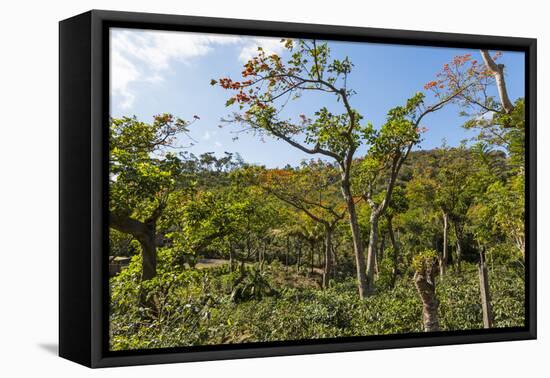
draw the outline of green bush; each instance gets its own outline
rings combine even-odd
[[[383,281],[376,294],[364,300],[358,299],[356,282],[353,277],[335,282],[328,289],[284,287],[275,289],[270,275],[293,274],[297,273],[283,273],[285,268],[269,266],[262,272],[253,267],[248,267],[243,278],[238,270],[232,273],[227,266],[198,270],[180,268],[176,271],[168,269],[169,265],[160,260],[158,277],[143,285],[139,283],[141,261],[139,257],[134,257],[129,267],[111,280],[111,348],[115,350],[229,343],[257,342],[422,332],[421,310],[422,305],[410,276],[399,277],[393,289],[389,289]],[[442,330],[459,330],[481,328],[482,323],[477,266],[464,262],[462,275],[458,275],[450,270],[443,280],[437,277],[436,291],[440,302],[439,313]],[[524,321],[524,284],[519,275],[498,266],[489,270],[495,327],[521,326]],[[150,306],[141,306],[139,298],[145,290]],[[240,298],[236,300],[236,289],[240,290]]]

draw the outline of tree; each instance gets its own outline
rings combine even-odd
[[[397,186],[394,190],[392,197],[392,200],[387,208],[385,216],[387,224],[387,228],[392,248],[393,255],[392,256],[392,274],[391,287],[394,287],[399,271],[398,267],[400,256],[400,249],[394,231],[394,218],[407,211],[409,204],[405,195],[404,188]]]
[[[458,88],[455,93],[440,99],[435,105],[423,107],[423,95],[418,94],[409,100],[405,106],[392,109],[388,115],[388,121],[380,133],[383,140],[377,142],[378,134],[370,123],[361,125],[362,115],[352,107],[350,100],[356,92],[348,87],[348,77],[354,67],[349,58],[335,59],[331,57],[328,44],[313,41],[282,39],[282,43],[291,56],[286,62],[277,54],[268,55],[258,46],[258,54],[246,63],[242,72],[243,82],[225,78],[210,81],[212,85],[218,84],[225,89],[237,91],[236,95],[229,97],[226,106],[237,104],[244,113],[235,113],[227,122],[243,124],[245,131],[273,136],[308,154],[319,154],[334,160],[339,168],[341,192],[346,203],[355,254],[359,296],[363,298],[369,294],[373,286],[374,247],[370,250],[368,268],[365,264],[364,250],[357,217],[355,200],[351,188],[351,172],[355,153],[361,144],[373,146],[379,156],[379,163],[390,168],[391,172],[387,187],[388,199],[374,210],[374,223],[382,215],[390,199],[396,175],[402,163],[418,139],[409,137],[419,132],[419,125],[424,116],[439,109],[459,94],[464,88]],[[316,92],[329,95],[342,106],[341,113],[336,113],[325,107],[320,108],[311,118],[302,113],[297,121],[283,116],[282,111],[288,99],[297,99],[307,92]],[[383,154],[391,154],[389,161],[381,158]],[[405,137],[395,134],[406,129]]]
[[[405,191],[407,202],[413,204],[402,217],[409,235],[409,246],[417,245],[426,248],[432,247],[439,252],[440,279],[444,276],[449,256],[448,242],[449,236],[449,221],[448,212],[443,209],[439,200],[439,183],[436,178],[446,150],[446,148],[433,150],[428,152],[420,151],[412,159],[410,178],[405,184]],[[441,248],[439,248],[438,241],[442,229]],[[436,240],[434,244],[430,239]]]
[[[366,272],[367,280],[367,293],[372,293],[374,289],[374,280],[375,260],[377,252],[379,220],[385,213],[390,203],[397,178],[402,165],[407,158],[412,148],[420,139],[420,130],[419,125],[421,120],[425,115],[434,110],[427,109],[421,110],[425,96],[419,93],[409,100],[404,107],[397,107],[388,111],[388,120],[371,138],[371,146],[365,158],[360,162],[357,173],[359,190],[370,208],[369,226],[370,225]],[[375,186],[380,180],[384,181],[382,194],[378,196],[379,202],[375,201]]]
[[[472,190],[473,163],[469,152],[463,145],[458,148],[445,149],[444,160],[436,175],[436,195],[435,202],[441,209],[443,213],[444,223],[447,227],[449,220],[452,225],[455,233],[456,243],[456,268],[460,273],[463,249],[464,230],[468,209],[472,205],[474,198],[474,194]],[[447,238],[447,230],[444,228],[444,248],[446,248]],[[443,261],[443,266],[447,265],[447,260],[444,256]]]
[[[508,95],[505,78],[505,65],[496,63],[503,53],[497,52],[492,57],[487,50],[480,50],[484,64],[480,64],[468,54],[456,58],[450,63],[444,66],[444,70],[437,75],[438,80],[430,83],[430,88],[439,96],[446,95],[438,88],[442,86],[447,91],[458,85],[468,85],[468,89],[460,94],[455,100],[460,105],[462,110],[461,114],[469,118],[463,126],[467,129],[475,129],[480,131],[477,140],[488,147],[504,148],[509,156],[508,164],[515,177],[507,180],[498,180],[494,185],[486,186],[494,200],[487,202],[495,205],[494,211],[495,215],[493,222],[507,229],[513,237],[519,250],[524,254],[524,228],[523,224],[525,203],[524,199],[525,165],[525,119],[524,100],[520,97],[513,104]],[[498,94],[498,102],[491,91],[495,86]]]
[[[337,192],[338,178],[338,172],[330,165],[320,160],[312,160],[307,163],[303,163],[299,169],[269,170],[264,172],[261,178],[261,184],[265,191],[287,204],[302,212],[314,221],[322,225],[324,232],[325,261],[322,285],[325,289],[328,285],[328,281],[333,275],[333,238],[337,224],[345,217],[346,207],[342,204]]]
[[[277,54],[267,55],[261,47],[258,48],[258,54],[246,63],[242,75],[244,80],[240,82],[227,78],[212,81],[212,85],[219,84],[223,88],[237,91],[237,94],[229,98],[226,105],[238,104],[240,109],[246,109],[243,114],[234,114],[233,118],[226,121],[239,123],[247,126],[246,130],[275,137],[304,152],[313,155],[318,154],[334,159],[340,170],[340,183],[341,191],[346,203],[353,240],[359,296],[363,298],[367,296],[367,285],[364,252],[359,228],[354,199],[352,195],[350,173],[354,155],[362,141],[369,138],[373,131],[371,124],[361,125],[362,116],[350,105],[350,98],[355,92],[347,87],[347,79],[352,69],[353,65],[347,57],[341,60],[331,59],[328,44],[302,40],[296,41],[288,39],[281,41],[292,57],[286,62]],[[318,92],[327,94],[343,104],[343,113],[334,114],[325,107],[319,109],[311,119],[302,113],[298,121],[282,118],[278,109],[290,98],[298,98],[305,92]]]
[[[154,116],[153,122],[149,124],[139,121],[134,117],[112,118],[110,122],[110,141],[109,170],[110,174],[109,201],[110,227],[124,233],[132,235],[140,243],[142,256],[142,280],[149,280],[156,276],[156,251],[157,223],[166,207],[169,196],[176,186],[176,177],[180,168],[180,162],[175,154],[167,152],[178,134],[187,132],[189,123],[169,114]]]
[[[461,107],[461,115],[469,118],[464,124],[465,129],[474,129],[479,130],[478,140],[493,146],[503,147],[510,153],[515,167],[522,173],[524,169],[524,148],[525,126],[524,101],[521,97],[513,103],[510,99],[506,89],[505,74],[505,66],[496,62],[503,54],[498,52],[491,56],[487,50],[480,50],[484,64],[481,64],[469,54],[455,57],[452,62],[445,64],[443,70],[437,74],[437,79],[427,84],[426,88],[431,90],[437,96],[446,96],[459,86],[467,88],[452,100]],[[495,86],[498,94],[498,101],[495,97],[494,91]]]
[[[424,101],[424,94],[418,93],[407,101],[405,105],[396,107],[389,111],[386,123],[373,135],[371,147],[360,165],[359,180],[363,197],[371,208],[370,221],[370,231],[367,258],[367,288],[369,293],[374,290],[374,264],[376,253],[378,234],[378,224],[380,219],[384,214],[391,200],[396,181],[401,168],[413,148],[420,140],[420,133],[426,129],[421,126],[421,122],[425,116],[439,110],[466,90],[466,86],[459,87],[446,96],[440,96],[434,105],[425,106]],[[374,199],[376,185],[379,180],[383,180],[382,195],[378,204]]]

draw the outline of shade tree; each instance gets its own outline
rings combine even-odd
[[[465,89],[458,86],[451,95],[443,96],[431,106],[424,106],[423,95],[417,94],[407,101],[406,105],[392,109],[388,114],[388,121],[378,133],[371,124],[362,122],[363,116],[351,105],[351,99],[356,92],[348,86],[348,79],[354,65],[349,58],[337,59],[332,57],[328,43],[315,41],[283,39],[282,44],[291,58],[285,59],[279,54],[268,54],[259,46],[257,55],[245,63],[241,81],[226,77],[211,81],[211,85],[218,85],[225,89],[236,92],[226,102],[226,106],[237,105],[240,111],[233,114],[226,122],[242,124],[244,131],[275,137],[308,154],[324,156],[333,160],[339,168],[341,190],[347,209],[355,254],[359,296],[365,298],[373,289],[374,247],[369,243],[371,249],[366,264],[354,197],[351,186],[351,172],[355,154],[360,145],[374,146],[376,164],[390,168],[389,181],[386,190],[389,196],[379,207],[373,207],[373,222],[377,222],[389,202],[395,179],[391,177],[397,174],[404,160],[418,139],[417,135],[421,120],[428,114],[440,109]],[[289,99],[297,99],[309,92],[325,94],[341,105],[338,111],[330,110],[326,106],[320,108],[310,117],[302,113],[297,119],[285,117],[283,111]],[[369,193],[368,186],[364,193]]]
[[[320,160],[311,160],[308,162],[304,162],[299,169],[273,169],[263,172],[260,178],[261,185],[264,190],[276,198],[291,206],[322,226],[324,231],[324,260],[325,258],[322,286],[326,288],[329,280],[333,275],[333,248],[333,240],[337,225],[344,217],[346,213],[346,207],[343,203],[338,192],[339,174],[332,166]]]
[[[140,243],[142,258],[142,280],[148,280],[156,276],[156,252],[157,224],[164,212],[171,194],[176,188],[176,178],[181,168],[180,161],[176,154],[170,151],[176,141],[178,134],[187,133],[190,123],[169,114],[162,114],[154,117],[151,123],[141,122],[135,117],[111,118],[109,132],[109,226],[120,232],[131,235]]]
[[[265,134],[282,140],[303,152],[313,155],[322,155],[335,161],[340,171],[340,188],[346,204],[353,241],[359,296],[362,298],[367,296],[367,285],[364,252],[356,213],[355,202],[351,190],[351,167],[355,153],[362,141],[369,138],[373,131],[371,124],[361,124],[362,116],[351,105],[350,100],[355,92],[348,87],[348,77],[352,70],[353,65],[349,58],[335,59],[331,57],[328,44],[313,41],[283,39],[281,42],[291,58],[284,59],[278,54],[267,54],[260,46],[257,54],[246,63],[242,72],[242,82],[227,78],[212,80],[211,84],[218,84],[223,88],[237,92],[228,99],[226,105],[238,104],[240,111],[225,121],[242,124],[245,129],[261,135]],[[343,105],[339,112],[332,112],[326,107],[321,107],[311,118],[302,113],[298,119],[283,118],[281,110],[289,99],[297,99],[308,92],[317,92],[326,95]]]

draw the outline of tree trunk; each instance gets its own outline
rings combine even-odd
[[[443,224],[444,222],[443,231],[443,240],[442,255],[439,263],[440,271],[440,275],[441,279],[443,279],[448,261],[448,227],[449,229],[448,220],[448,215],[447,213],[443,213]]]
[[[439,304],[436,296],[435,289],[434,268],[432,264],[430,267],[426,267],[421,271],[415,272],[414,279],[415,285],[422,301],[423,307],[423,323],[425,332],[439,331],[438,315],[437,314]]]
[[[142,252],[142,281],[150,280],[156,276],[156,256],[156,223],[157,217],[149,219],[145,222],[141,222],[126,216],[114,214],[110,214],[110,226],[118,231],[132,235],[140,243]]]
[[[480,291],[482,308],[483,318],[483,322],[484,328],[492,328],[492,310],[490,294],[489,281],[485,259],[484,253],[484,249],[481,249],[480,252],[479,276],[480,282]]]
[[[285,270],[288,270],[289,266],[289,257],[291,245],[290,238],[291,237],[287,236],[287,246],[285,256]]]
[[[325,263],[323,277],[322,285],[325,290],[328,286],[329,281],[332,275],[332,258],[331,253],[332,245],[332,230],[327,230],[325,236]]]
[[[455,220],[454,225],[456,240],[456,262],[457,272],[460,273],[461,271],[462,249],[462,237],[460,227],[457,220],[456,222]]]
[[[380,241],[379,254],[377,260],[378,262],[382,262],[384,258],[385,246],[386,237],[385,233],[381,235],[383,236],[382,237]]]
[[[348,211],[349,221],[351,230],[354,249],[356,270],[358,285],[358,290],[360,299],[366,298],[368,294],[367,287],[367,281],[365,259],[363,247],[360,232],[359,225],[354,202],[351,192],[349,181],[344,179],[341,184],[343,196],[345,198]]]
[[[483,59],[486,67],[491,73],[495,79],[498,92],[501,104],[503,109],[505,113],[509,114],[514,108],[514,107],[508,96],[504,74],[504,64],[496,64],[492,58],[487,50],[480,50]]]
[[[314,271],[314,259],[315,245],[314,247],[315,242],[314,241],[310,241],[310,250],[311,252],[310,269],[312,275]]]
[[[388,228],[390,239],[392,245],[393,251],[393,263],[392,272],[391,287],[394,288],[398,273],[399,252],[399,248],[394,234],[392,222],[392,218],[388,216]]]
[[[265,252],[267,248],[267,242],[264,240],[262,244],[262,249],[258,251],[259,255],[259,266],[260,272],[262,272],[264,267],[265,253]]]
[[[157,263],[156,248],[155,238],[156,230],[156,224],[146,224],[147,230],[146,235],[143,235],[141,239],[138,239],[141,245],[142,249],[142,258],[143,262],[142,281],[146,281],[151,279],[156,276],[156,267]]]
[[[379,216],[374,210],[370,217],[370,225],[369,242],[367,254],[367,268],[366,272],[367,286],[367,290],[368,296],[374,292],[374,282],[375,260],[377,251],[378,235],[378,228]]]
[[[375,254],[374,257],[374,273],[375,279],[377,279],[379,274],[379,268],[378,261],[379,263],[379,258],[377,254]]]
[[[336,271],[336,267],[338,266],[338,260],[337,249],[338,247],[334,245],[334,242],[332,245],[332,253],[333,273],[337,272]]]
[[[297,253],[297,263],[296,261],[297,272],[301,271],[300,270],[301,258],[302,247],[302,243],[301,239],[298,240]]]
[[[521,254],[523,261],[525,261],[525,239],[524,234],[522,234],[514,236],[514,239],[517,247]]]

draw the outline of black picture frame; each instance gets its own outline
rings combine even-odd
[[[59,242],[59,356],[90,367],[101,367],[257,357],[458,344],[535,339],[537,326],[536,305],[536,39],[336,26],[153,14],[93,10],[60,22],[59,85],[60,207]],[[329,40],[356,41],[411,45],[480,48],[525,52],[526,116],[526,233],[526,327],[478,330],[283,342],[191,347],[117,352],[108,351],[108,253],[108,207],[108,145],[106,127],[108,123],[109,100],[108,29],[116,27],[267,36],[314,38]]]

